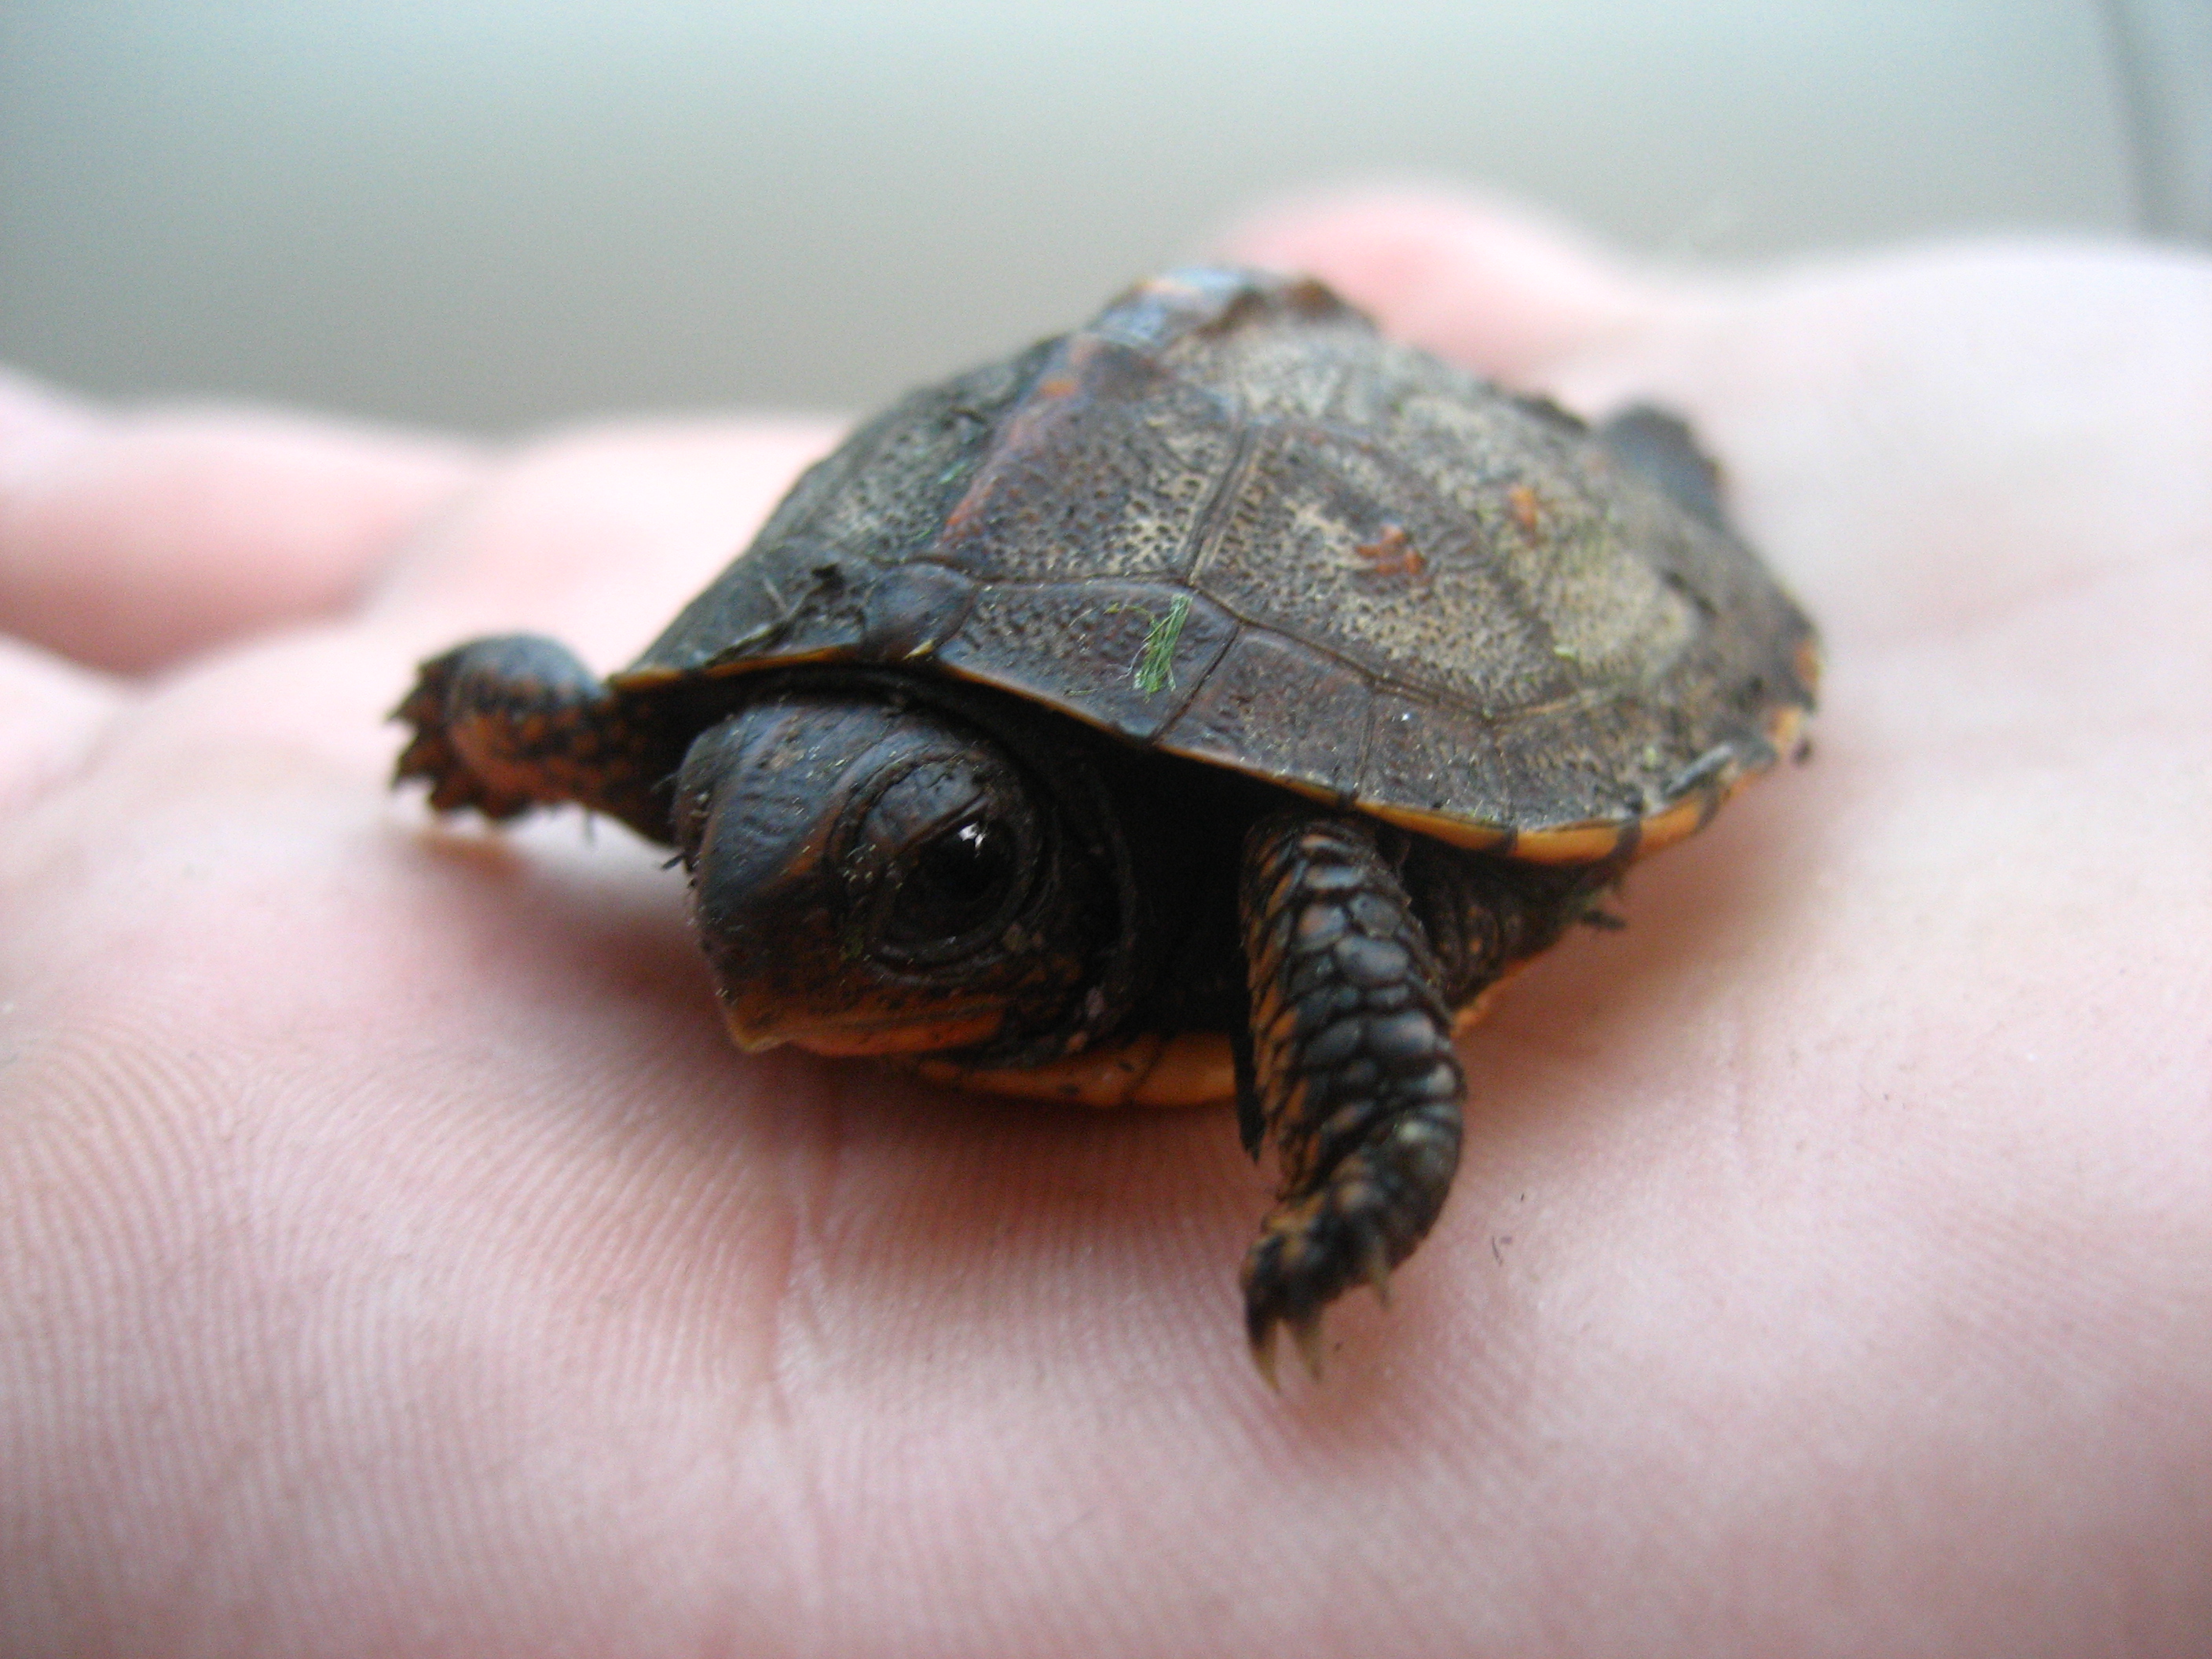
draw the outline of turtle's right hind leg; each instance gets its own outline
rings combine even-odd
[[[393,781],[427,781],[431,806],[442,812],[472,808],[492,820],[510,819],[534,807],[574,804],[617,817],[653,840],[668,841],[672,774],[681,758],[658,728],[590,672],[565,646],[538,635],[507,635],[472,641],[420,665],[416,684],[392,715],[414,726],[415,734],[399,757]]]

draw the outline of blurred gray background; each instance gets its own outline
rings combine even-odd
[[[226,5],[175,0],[0,0],[0,360],[99,392],[262,397],[395,419],[499,431],[613,410],[738,404],[851,410],[1073,320],[1131,277],[1200,247],[1229,216],[1279,192],[1364,179],[1478,182],[1520,192],[1657,258],[1741,261],[1926,234],[2047,228],[2212,238],[2212,0],[1552,0],[1541,4],[934,0],[934,3],[592,4],[501,0]]]

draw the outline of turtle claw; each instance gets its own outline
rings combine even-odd
[[[1325,1195],[1312,1195],[1277,1212],[1249,1253],[1243,1274],[1248,1334],[1255,1363],[1272,1389],[1277,1385],[1277,1330],[1286,1328],[1309,1375],[1318,1382],[1322,1374],[1324,1310],[1349,1285],[1364,1280],[1386,1294],[1389,1272],[1387,1245],[1378,1229],[1357,1227],[1347,1238],[1339,1218],[1329,1213]]]
[[[1299,1319],[1271,1319],[1251,1336],[1251,1351],[1255,1364],[1271,1391],[1280,1393],[1280,1383],[1277,1360],[1279,1328],[1288,1328],[1309,1376],[1316,1383],[1322,1380],[1324,1352],[1323,1316],[1317,1311]]]
[[[1365,1235],[1362,1249],[1363,1278],[1374,1291],[1380,1304],[1387,1309],[1389,1304],[1389,1280],[1390,1267],[1387,1246],[1379,1231],[1370,1231]]]
[[[1344,1214],[1325,1191],[1278,1211],[1251,1249],[1243,1271],[1247,1328],[1255,1364],[1272,1388],[1276,1386],[1277,1328],[1287,1328],[1309,1374],[1318,1382],[1322,1373],[1324,1309],[1348,1287],[1364,1282],[1388,1307],[1391,1263],[1388,1237],[1377,1217]]]
[[[1250,1337],[1250,1351],[1255,1365],[1267,1385],[1272,1392],[1280,1393],[1280,1384],[1277,1367],[1276,1352],[1277,1349],[1275,1327],[1271,1322],[1263,1330]]]

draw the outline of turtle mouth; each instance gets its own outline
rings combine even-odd
[[[823,1055],[842,1057],[936,1052],[977,1046],[996,1037],[1006,1020],[1002,1004],[950,1012],[918,1018],[913,1014],[860,1012],[827,1018],[784,1011],[724,1007],[725,1024],[733,1042],[746,1052],[756,1053],[787,1044]]]

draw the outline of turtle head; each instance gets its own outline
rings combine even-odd
[[[1109,826],[1088,823],[1046,772],[981,726],[933,706],[862,688],[778,692],[755,702],[694,740],[680,772],[673,827],[692,881],[695,919],[735,1041],[750,1049],[790,1042],[824,1054],[1012,1053],[1080,1045],[1103,1002],[1090,994],[1119,957],[1123,922]]]

